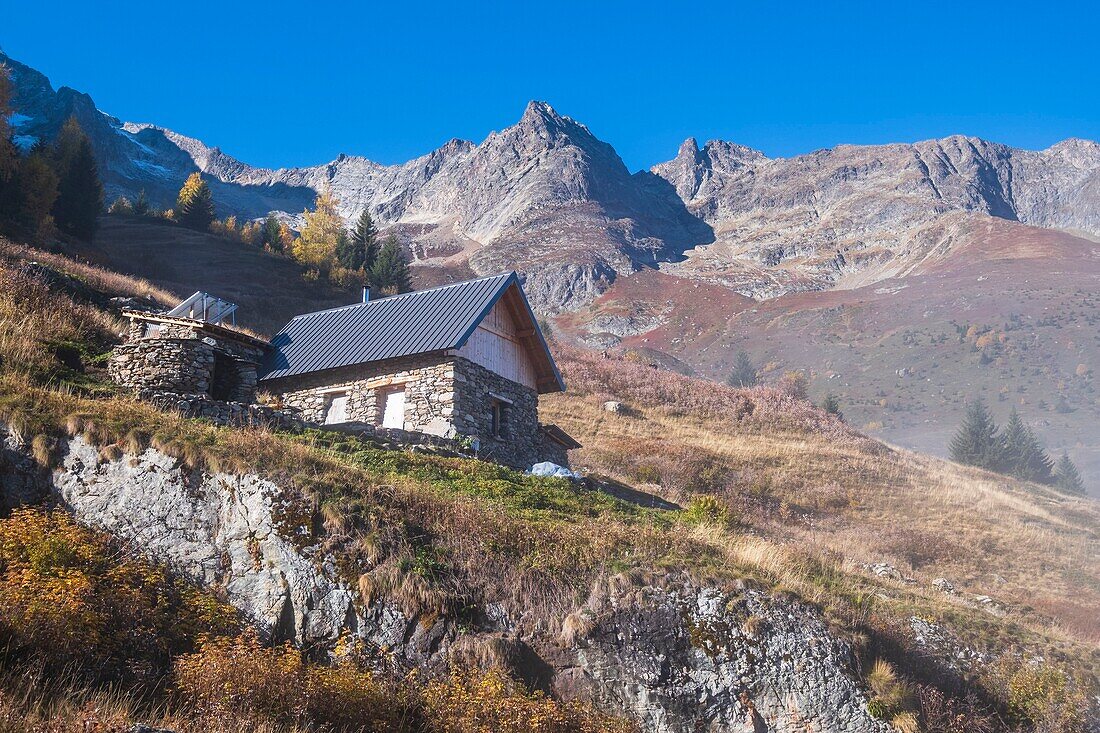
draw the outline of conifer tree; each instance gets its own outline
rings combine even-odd
[[[841,410],[838,398],[833,393],[828,393],[822,403],[821,407],[826,413],[834,415],[843,421],[843,414]]]
[[[281,252],[283,248],[283,243],[280,234],[280,222],[273,213],[269,213],[262,226],[260,237],[260,245],[269,249],[274,252]]]
[[[0,223],[7,227],[13,226],[18,215],[19,199],[16,183],[19,164],[19,157],[15,146],[11,139],[10,108],[11,86],[8,69],[0,64]]]
[[[1001,444],[995,423],[984,401],[979,397],[969,405],[961,427],[949,445],[950,458],[956,462],[994,470],[998,469],[1001,462]]]
[[[412,289],[409,265],[405,252],[395,236],[391,234],[383,244],[375,261],[369,273],[369,283],[383,293],[389,295],[408,292]]]
[[[146,194],[145,189],[141,189],[133,204],[133,214],[140,216],[148,216],[150,213],[150,205]]]
[[[1029,444],[1027,433],[1027,429],[1015,408],[1014,407],[1001,433],[1001,460],[997,470],[1010,475],[1019,476],[1023,473],[1028,461],[1027,453]]]
[[[208,231],[211,225],[215,220],[215,212],[212,194],[208,185],[202,178],[200,173],[194,172],[187,178],[178,195],[174,212],[176,221],[186,227],[200,231]]]
[[[1056,486],[1061,490],[1073,493],[1085,493],[1084,484],[1076,466],[1064,451],[1057,464],[1054,481]]]
[[[14,175],[18,162],[18,154],[10,139],[12,132],[10,121],[11,110],[10,106],[11,96],[11,85],[9,72],[6,66],[0,65],[0,187],[4,186]]]
[[[337,252],[337,258],[340,265],[350,270],[363,270],[368,271],[372,268],[378,253],[377,230],[367,209],[364,209],[359,218],[353,231],[341,244]]]
[[[337,248],[346,233],[342,219],[337,211],[338,201],[329,190],[325,189],[318,194],[315,204],[315,208],[304,212],[305,223],[292,246],[292,253],[295,259],[304,264],[327,273],[335,262]]]
[[[757,372],[749,357],[748,353],[744,350],[740,350],[736,357],[733,369],[727,378],[727,384],[734,387],[753,387],[757,382]]]
[[[1052,482],[1053,476],[1053,463],[1030,427],[1024,424],[1017,411],[1013,409],[1002,433],[1001,440],[1001,461],[998,470],[1024,480],[1046,483]]]
[[[63,127],[54,146],[53,160],[58,179],[58,193],[53,210],[53,215],[59,229],[76,237],[87,240],[93,237],[97,229],[97,218],[103,208],[103,188],[98,175],[97,166],[91,144],[75,117],[70,117]]]
[[[119,196],[108,208],[108,213],[118,215],[132,215],[134,211],[132,203],[124,196]]]
[[[51,212],[58,195],[58,177],[40,149],[22,160],[18,168],[13,184],[16,195],[16,226],[39,242],[43,242],[55,234],[54,221]]]

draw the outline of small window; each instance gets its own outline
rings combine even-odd
[[[493,400],[491,404],[492,413],[491,417],[492,429],[492,435],[496,438],[501,438],[505,437],[507,426],[507,403],[500,400]]]
[[[163,324],[150,323],[146,323],[144,333],[144,338],[152,338],[159,337],[163,329]]]

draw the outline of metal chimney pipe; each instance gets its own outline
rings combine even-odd
[[[367,286],[363,286],[362,291],[362,302],[365,303],[369,302],[370,294],[370,288]]]

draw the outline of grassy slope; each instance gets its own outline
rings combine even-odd
[[[315,434],[284,436],[249,430],[226,430],[175,418],[123,398],[98,399],[35,386],[32,379],[66,383],[69,375],[50,371],[51,352],[21,314],[33,302],[36,317],[70,340],[101,341],[110,334],[110,317],[97,310],[33,296],[25,284],[17,296],[10,287],[0,301],[0,357],[7,366],[0,380],[0,417],[21,431],[42,461],[52,461],[52,440],[79,432],[112,456],[153,445],[196,467],[257,471],[273,477],[301,499],[285,518],[289,531],[301,526],[333,555],[366,600],[387,596],[427,623],[475,604],[502,602],[529,632],[550,640],[600,580],[622,571],[688,573],[715,583],[745,577],[822,605],[841,634],[885,636],[911,648],[905,629],[912,614],[938,620],[966,641],[995,653],[1043,654],[1088,678],[1097,674],[1096,622],[1080,612],[1097,605],[1097,511],[1093,504],[900,451],[890,451],[808,406],[771,389],[730,390],[624,362],[568,351],[561,355],[571,393],[547,400],[544,413],[586,443],[577,461],[683,503],[685,511],[648,510],[555,480],[534,479],[479,462],[390,453],[350,439]],[[917,576],[916,586],[878,578],[861,571],[860,562],[884,559]],[[625,400],[638,412],[632,417],[609,416],[598,405],[609,396]],[[982,590],[1008,606],[1007,617],[993,615],[968,597]],[[932,591],[926,581],[943,573],[961,586],[959,598]],[[115,284],[123,294],[148,286],[123,280]],[[12,368],[11,352],[37,369]],[[718,503],[692,501],[699,491],[713,494]],[[29,255],[8,249],[10,261]]]
[[[652,481],[651,489],[681,503],[700,490],[729,500],[747,527],[783,548],[802,549],[837,558],[846,573],[860,574],[861,565],[886,561],[918,583],[886,582],[888,605],[946,620],[978,647],[995,640],[1011,647],[1022,631],[1057,655],[1066,654],[1095,665],[1100,659],[1100,563],[1100,511],[1095,502],[902,450],[868,451],[866,443],[839,435],[786,430],[740,430],[719,411],[707,418],[678,406],[684,399],[659,384],[680,381],[702,401],[719,401],[728,389],[622,362],[611,368],[579,351],[564,362],[572,393],[543,401],[543,416],[560,424],[585,445],[574,460],[629,482]],[[635,417],[602,412],[600,402],[614,396],[635,409]],[[977,610],[976,595],[988,595],[1008,608],[1004,617]],[[607,381],[593,372],[592,366],[628,372],[607,390]],[[945,576],[957,586],[957,596],[931,589],[932,579]]]

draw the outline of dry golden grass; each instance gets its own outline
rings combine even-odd
[[[287,489],[288,506],[279,520],[288,532],[332,554],[365,603],[387,597],[426,627],[464,607],[502,604],[522,632],[575,641],[591,630],[602,598],[642,582],[669,583],[688,575],[712,584],[748,577],[818,604],[854,641],[868,630],[889,635],[912,615],[936,618],[975,646],[1047,656],[1080,668],[1097,649],[1098,566],[1096,504],[877,444],[807,404],[775,389],[732,390],[630,364],[566,355],[562,362],[575,392],[545,400],[543,414],[585,443],[575,462],[685,505],[685,512],[644,510],[557,482],[531,479],[478,462],[379,451],[358,441],[320,434],[288,437],[257,430],[227,430],[169,415],[125,398],[93,399],[57,387],[49,369],[52,356],[33,330],[55,321],[76,341],[102,338],[108,327],[103,313],[52,294],[31,282],[15,297],[0,295],[0,335],[43,366],[36,373],[7,358],[0,373],[0,418],[29,443],[44,465],[53,459],[51,439],[81,434],[109,461],[153,446],[194,470],[264,473]],[[882,560],[915,577],[915,586],[870,576],[860,566]],[[1007,619],[991,615],[972,600],[980,592],[1007,605]],[[600,402],[613,396],[633,408],[631,417],[602,412]],[[943,595],[928,584],[942,574],[957,584],[959,595]],[[21,309],[30,310],[38,327],[15,318]]]
[[[181,300],[177,295],[159,288],[144,279],[130,277],[58,254],[14,242],[0,236],[0,263],[9,264],[17,262],[34,261],[58,271],[68,274],[82,281],[94,290],[115,295],[153,299],[164,306]]]
[[[885,561],[918,581],[914,587],[896,583],[898,597],[950,618],[974,611],[974,595],[987,595],[1008,607],[1008,618],[1053,641],[1075,647],[1081,655],[1100,646],[1100,509],[1094,501],[898,449],[870,451],[858,442],[832,440],[810,431],[781,430],[768,433],[741,430],[725,420],[702,419],[657,406],[632,402],[627,395],[612,395],[636,409],[636,418],[603,412],[599,401],[606,395],[577,396],[566,394],[543,400],[544,419],[559,424],[585,446],[574,455],[574,464],[603,472],[628,483],[636,483],[639,467],[654,493],[685,503],[695,491],[714,493],[740,509],[741,521],[754,530],[752,535],[734,535],[698,526],[694,533],[707,533],[706,544],[722,546],[737,563],[760,569],[811,598],[822,596],[806,579],[822,571],[805,567],[808,558],[836,560],[831,572],[860,572],[862,564]],[[690,475],[705,477],[700,486],[669,486],[659,478],[677,473],[664,467],[682,454],[711,465]],[[929,588],[932,578],[950,578],[959,592],[952,597]]]

